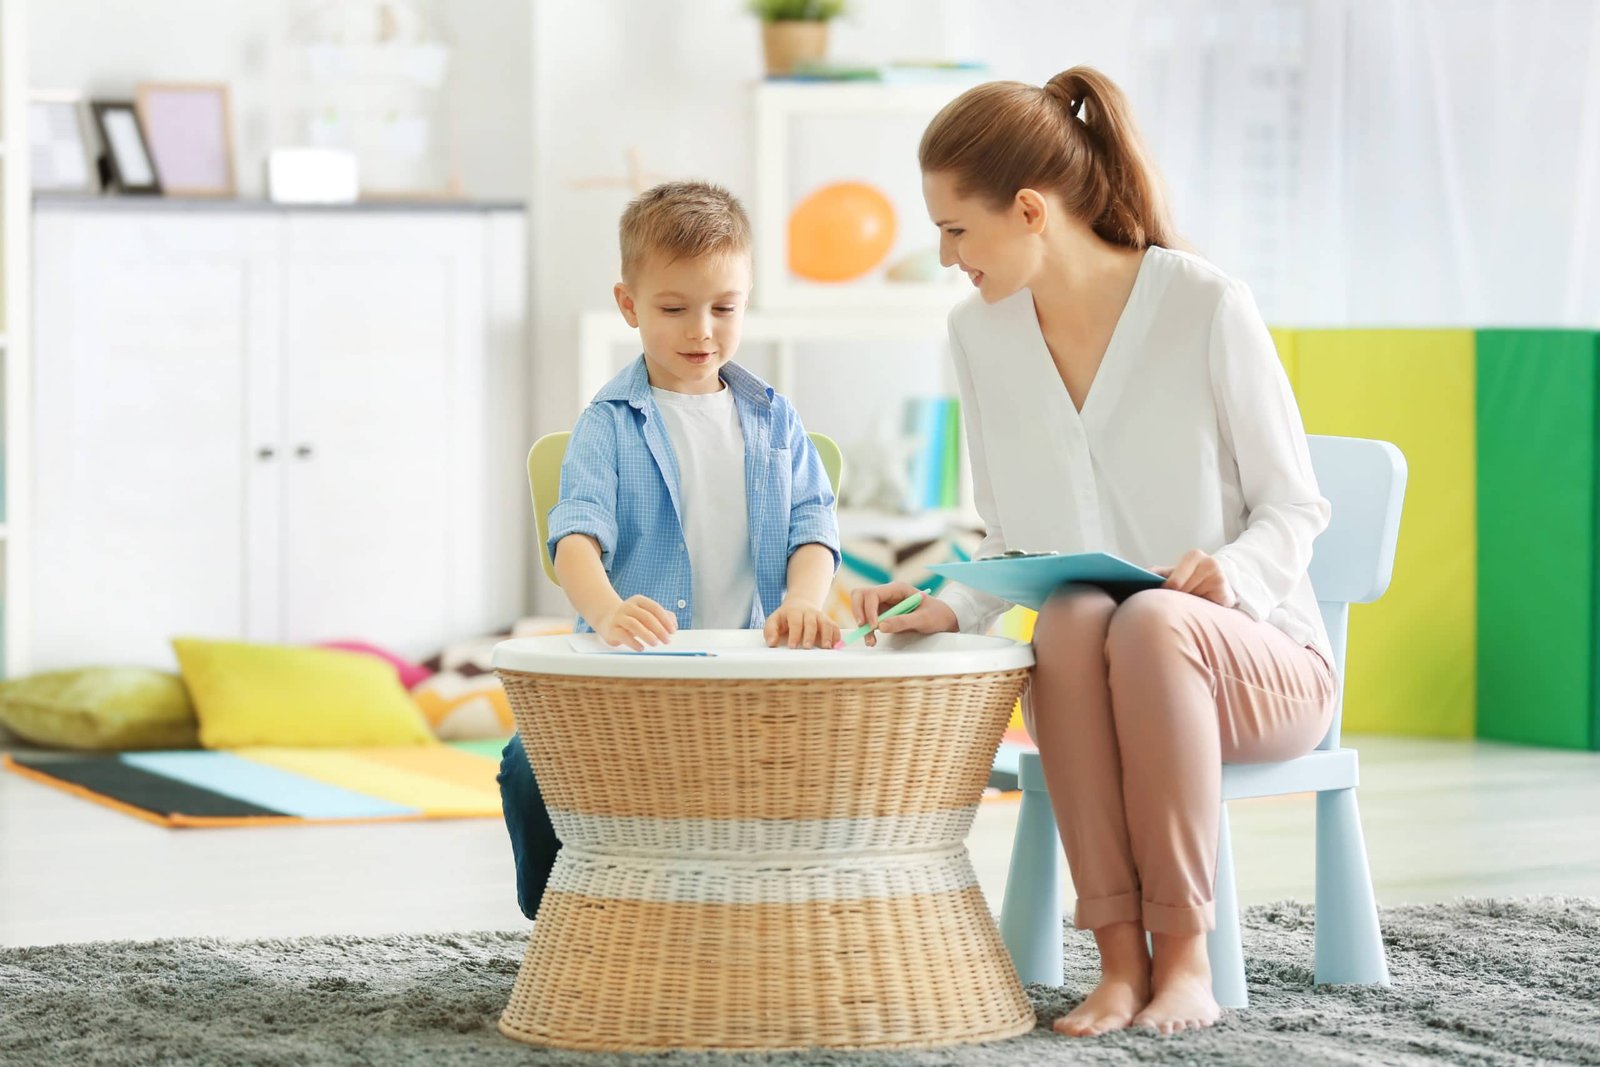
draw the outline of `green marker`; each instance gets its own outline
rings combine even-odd
[[[913,610],[921,604],[924,594],[919,591],[901,601],[897,605],[879,614],[879,621],[891,617],[905,614]],[[840,643],[839,647],[859,641],[875,629],[872,624],[864,624],[848,634]]]

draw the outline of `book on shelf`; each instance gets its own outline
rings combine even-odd
[[[907,496],[904,504],[906,511],[918,511],[955,508],[959,505],[961,429],[960,404],[956,398],[948,396],[910,398],[906,403],[903,425],[905,435],[915,443],[909,461]]]

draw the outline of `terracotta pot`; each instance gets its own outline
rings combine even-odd
[[[826,54],[828,31],[828,23],[821,21],[780,21],[763,23],[763,45],[768,76],[782,76],[792,74],[798,64],[822,60]]]

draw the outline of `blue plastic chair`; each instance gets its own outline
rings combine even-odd
[[[1223,766],[1218,862],[1214,889],[1216,926],[1207,941],[1215,996],[1222,1007],[1243,1008],[1248,1003],[1227,807],[1227,800],[1316,792],[1316,878],[1315,977],[1319,983],[1388,985],[1389,979],[1355,794],[1359,776],[1356,750],[1340,746],[1342,699],[1325,738],[1310,755],[1279,763]],[[1332,505],[1331,525],[1317,540],[1309,571],[1343,683],[1349,604],[1378,600],[1390,583],[1407,473],[1404,455],[1391,443],[1351,438],[1310,436],[1311,459],[1322,492]],[[1022,798],[1000,921],[1003,937],[1023,981],[1059,986],[1063,980],[1062,850],[1037,753],[1021,757],[1019,773]]]

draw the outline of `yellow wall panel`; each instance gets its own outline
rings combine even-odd
[[[1286,328],[1272,327],[1270,332],[1291,386],[1298,393],[1297,373],[1298,369],[1298,358],[1296,346],[1296,332]]]
[[[1407,456],[1409,475],[1392,585],[1380,602],[1351,607],[1344,728],[1351,731],[1451,737],[1473,737],[1476,659],[1475,334],[1464,330],[1301,330],[1293,332],[1294,383],[1308,432],[1389,440]]]

